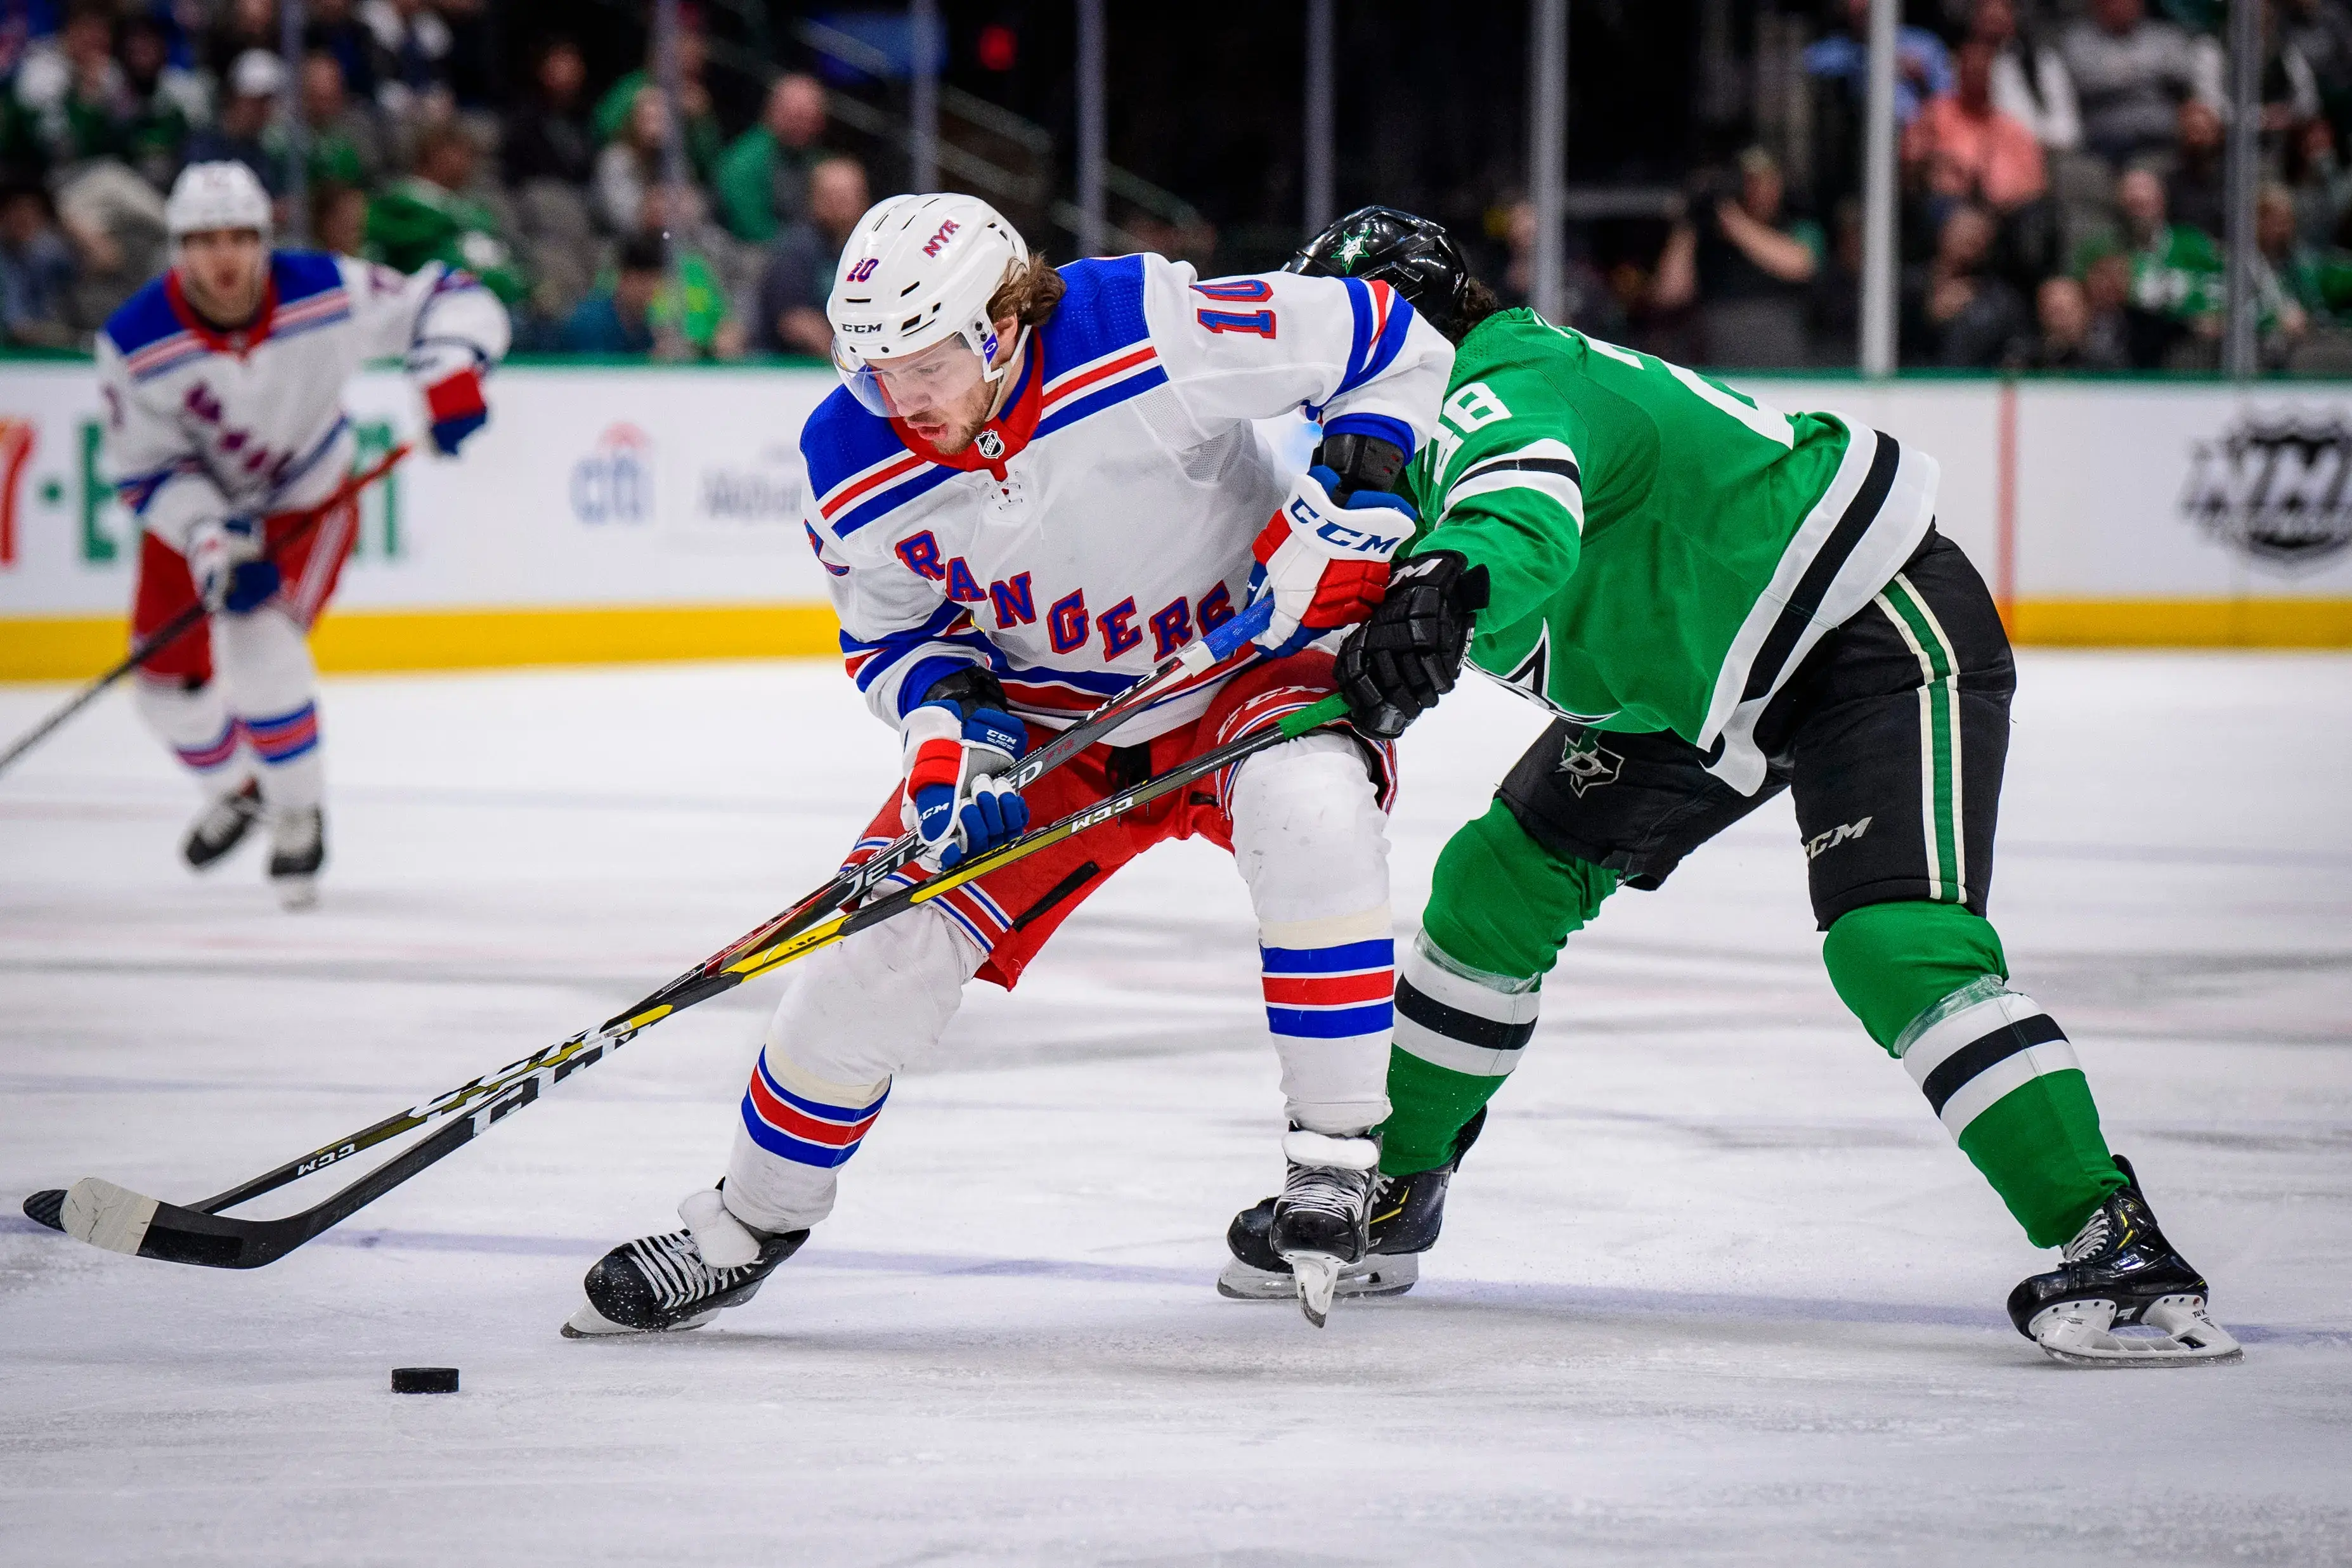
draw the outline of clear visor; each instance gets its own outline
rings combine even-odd
[[[877,414],[902,420],[958,402],[989,377],[987,362],[961,332],[912,355],[878,363],[868,362],[838,335],[834,340],[833,358],[841,378],[861,404]]]

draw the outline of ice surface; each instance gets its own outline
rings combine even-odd
[[[173,859],[193,798],[114,695],[0,784],[0,1552],[5,1563],[656,1563],[2346,1562],[2352,1540],[2352,659],[2038,654],[2025,659],[1994,906],[2020,981],[2068,1025],[2121,1146],[2249,1351],[2238,1368],[2105,1375],[2053,1367],[2006,1326],[2001,1299],[2041,1263],[1909,1086],[1843,1013],[1820,971],[1790,812],[1769,806],[1653,894],[1622,894],[1571,948],[1526,1067],[1501,1098],[1418,1291],[1309,1328],[1295,1310],[1215,1297],[1223,1222],[1276,1181],[1277,1099],[1242,887],[1213,850],[1173,845],[1126,873],[1076,919],[1013,997],[980,987],[938,1057],[907,1074],[812,1245],[723,1326],[660,1342],[562,1341],[583,1268],[716,1176],[772,979],[682,1016],[285,1262],[237,1275],[101,1254],[15,1218],[22,1194],[91,1174],[190,1201],[607,1015],[818,882],[888,782],[893,747],[830,666],[762,664],[330,682],[332,859],[317,914],[278,914],[251,850],[201,881]],[[1538,727],[1533,713],[1481,686],[1412,732],[1396,839],[1401,919],[1417,911],[1436,849]],[[456,1397],[392,1396],[391,1366],[460,1365]],[[0,688],[0,735],[28,726],[60,689]]]

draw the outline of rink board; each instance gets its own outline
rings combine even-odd
[[[826,371],[782,368],[516,366],[496,379],[493,420],[457,463],[415,456],[368,498],[360,541],[317,644],[323,667],[356,671],[817,653],[834,649],[823,575],[807,547],[797,430],[834,382]],[[1829,408],[1874,423],[1940,460],[1939,524],[1985,570],[2021,641],[2050,643],[2197,646],[2352,646],[2352,383],[2271,384],[2250,395],[2213,383],[1929,379],[1895,382],[1753,377],[1750,390],[1782,409]],[[138,541],[136,525],[103,482],[99,392],[87,367],[0,361],[0,678],[78,678],[119,658]],[[362,375],[350,402],[365,452],[417,436],[415,399],[394,371]]]

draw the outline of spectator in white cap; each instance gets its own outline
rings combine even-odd
[[[184,150],[188,164],[230,162],[246,165],[273,197],[283,193],[283,168],[267,152],[262,139],[287,84],[286,69],[278,56],[252,48],[237,57],[229,73],[226,98],[215,124],[192,134]]]

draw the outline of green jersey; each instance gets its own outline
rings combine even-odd
[[[1469,653],[1475,666],[1573,722],[1614,731],[1671,731],[1711,754],[1716,773],[1746,793],[1762,785],[1766,768],[1752,734],[1764,706],[1826,631],[1864,608],[1922,540],[1932,519],[1937,465],[1864,426],[1830,413],[1785,414],[1685,369],[1544,322],[1524,308],[1482,321],[1461,344],[1437,430],[1407,470],[1408,490],[1423,519],[1412,550],[1452,549],[1487,570],[1492,591]]]
[[[399,181],[371,201],[366,220],[366,238],[373,256],[401,271],[415,272],[432,260],[471,272],[505,304],[515,306],[527,298],[528,287],[498,228],[496,217],[487,206],[416,176]]]

